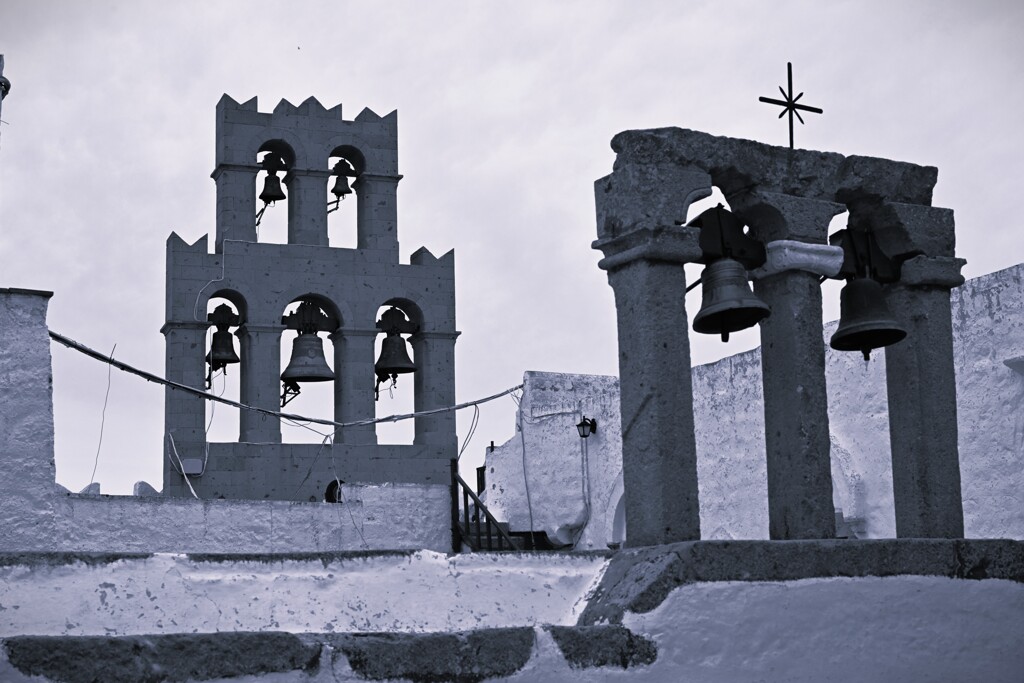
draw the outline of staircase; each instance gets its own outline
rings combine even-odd
[[[547,551],[560,549],[552,544],[545,531],[511,531],[508,523],[499,521],[492,515],[478,495],[459,475],[456,461],[452,461],[452,504],[453,548],[455,552],[461,552],[468,549],[473,552],[492,551]],[[478,482],[482,493],[482,472],[478,472]]]

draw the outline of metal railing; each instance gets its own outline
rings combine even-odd
[[[457,472],[457,462],[452,461],[452,489],[453,493],[452,504],[453,542],[454,549],[457,553],[463,541],[476,551],[485,550],[489,551],[514,550],[516,546],[506,528],[495,519],[478,496]],[[460,491],[462,504],[459,504]]]

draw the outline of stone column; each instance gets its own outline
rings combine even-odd
[[[835,528],[828,419],[820,276],[836,274],[842,263],[842,250],[826,245],[830,218],[846,210],[841,204],[757,190],[729,200],[735,211],[751,228],[753,235],[769,246],[770,258],[754,283],[754,293],[771,307],[771,315],[760,323],[769,519],[769,537],[774,540],[834,538]]]
[[[327,183],[330,176],[330,171],[291,169],[285,178],[288,190],[288,243],[318,246],[329,246],[329,241],[327,226]]]
[[[365,329],[343,328],[331,334],[330,338],[334,345],[335,391],[335,409],[334,420],[338,422],[354,422],[375,417],[374,385],[375,381],[374,366],[374,342],[379,331],[375,329]],[[362,444],[377,444],[375,426],[371,425],[352,427],[336,430],[335,443]]]
[[[885,348],[891,448],[897,537],[963,538],[964,530],[958,450],[958,436],[952,326],[949,290],[965,282],[959,271],[966,261],[958,258],[918,256],[903,263],[900,281],[887,287],[887,302],[894,317],[908,332],[907,339]]]
[[[240,402],[273,411],[280,411],[281,379],[281,336],[284,325],[266,325],[244,324],[236,333],[240,341],[241,356],[240,383]],[[249,410],[240,410],[240,441],[252,443],[281,443],[280,418]]]
[[[618,164],[614,173],[595,182],[598,238],[592,246],[605,254],[598,266],[606,271],[614,293],[617,315],[622,436],[622,454],[627,546],[632,547],[700,539],[700,524],[689,344],[689,326],[685,306],[686,282],[684,264],[700,259],[699,229],[674,225],[685,220],[689,203],[711,194],[711,177],[700,170],[669,164]]]
[[[417,370],[414,374],[414,404],[416,413],[455,405],[455,345],[459,332],[418,332],[410,338]],[[458,448],[455,411],[447,411],[432,415],[415,417],[414,444],[430,444],[447,446],[452,449],[451,454],[454,459]]]
[[[259,165],[219,164],[212,174],[212,178],[216,181],[216,228],[215,253],[222,253],[224,239],[257,242],[257,236],[255,224],[257,191],[255,186]]]
[[[366,249],[383,250],[393,254],[393,261],[398,261],[397,215],[397,185],[402,176],[387,176],[362,173],[353,185],[358,199],[357,214],[357,248]]]
[[[179,458],[203,458],[206,439],[205,428],[206,407],[204,399],[166,386],[165,391],[165,433],[161,451],[164,455],[164,494],[175,496],[190,495],[181,476],[177,471],[177,461],[171,453],[170,458],[166,457],[169,448],[176,452]],[[209,324],[205,322],[167,322],[160,331],[165,335],[166,353],[166,379],[204,391],[207,371],[205,357],[207,352],[206,341]]]

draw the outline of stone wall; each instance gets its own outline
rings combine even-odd
[[[960,460],[967,537],[1024,538],[1024,363],[1024,354],[1024,264],[968,281],[952,292]],[[616,378],[527,372],[521,411],[526,443],[526,466],[534,526],[565,542],[578,537],[580,548],[601,548],[622,538],[614,521],[622,490],[620,421]],[[763,404],[759,349],[692,369],[703,539],[756,539],[768,536]],[[842,527],[862,538],[895,537],[884,353],[875,353],[868,364],[856,353],[839,353],[827,348],[826,358],[834,503],[848,523]],[[499,519],[507,519],[515,531],[528,528],[531,516],[524,485],[523,440],[518,430],[513,438],[487,455],[487,504]],[[573,426],[580,419],[580,408],[599,422],[599,430],[582,444]],[[582,497],[585,447],[589,478],[589,507]],[[835,329],[835,321],[822,331],[827,340]]]
[[[356,471],[343,488],[344,503],[206,499],[91,495],[70,493],[55,483],[50,345],[45,316],[49,293],[8,289],[0,291],[0,459],[5,472],[0,479],[0,547],[1,551],[188,552],[254,553],[409,548],[425,548],[447,553],[451,548],[450,486],[447,481],[425,484],[362,482]]]

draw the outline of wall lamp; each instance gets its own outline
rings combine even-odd
[[[582,420],[576,426],[580,437],[585,439],[588,438],[591,433],[596,433],[597,429],[597,423],[596,419],[592,418],[589,419],[584,416]]]

